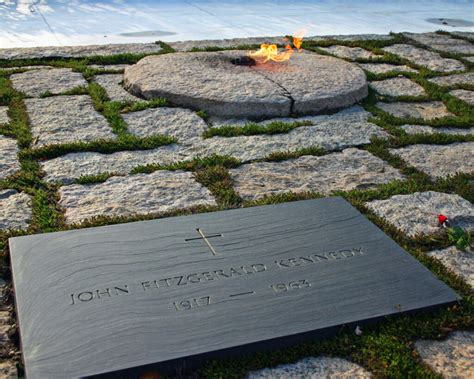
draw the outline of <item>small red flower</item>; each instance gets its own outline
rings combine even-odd
[[[448,219],[445,215],[441,214],[439,215],[438,216],[438,220],[440,225],[444,225],[446,223]]]

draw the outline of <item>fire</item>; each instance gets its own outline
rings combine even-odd
[[[255,59],[260,63],[265,63],[269,61],[282,62],[290,59],[295,50],[294,48],[301,52],[301,47],[304,35],[305,30],[299,30],[293,36],[292,41],[294,49],[289,42],[285,47],[285,50],[279,51],[276,44],[261,44],[260,49],[257,51],[249,54],[249,56]]]

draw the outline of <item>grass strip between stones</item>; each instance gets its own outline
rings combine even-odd
[[[276,121],[266,124],[248,123],[243,126],[239,126],[225,125],[221,127],[210,127],[204,134],[203,138],[211,138],[215,136],[230,137],[257,135],[265,134],[269,135],[276,134],[287,133],[298,127],[305,126],[310,126],[314,124],[310,121],[301,121],[287,122]]]

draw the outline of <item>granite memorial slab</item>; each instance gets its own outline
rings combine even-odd
[[[189,366],[205,359],[286,346],[304,339],[324,337],[343,325],[355,326],[401,312],[409,312],[450,304],[459,300],[454,292],[342,198],[320,199],[76,230],[10,238],[11,260],[23,356],[27,378],[125,377],[138,378],[150,368],[168,370],[185,362]]]

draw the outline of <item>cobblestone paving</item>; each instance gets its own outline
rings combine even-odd
[[[15,74],[11,75],[11,80],[14,88],[26,94],[27,96],[38,97],[45,93],[58,94],[71,90],[77,87],[87,86],[87,83],[80,72],[74,72],[70,69],[65,68],[63,69],[44,69],[27,71],[23,73]]]
[[[33,146],[37,147],[55,144],[79,142],[89,142],[102,139],[113,139],[116,137],[104,116],[95,111],[91,99],[86,95],[80,95],[78,96],[68,96],[50,97],[42,99],[26,99],[25,102],[31,125],[31,130],[33,137]]]
[[[452,226],[458,226],[470,229],[474,229],[474,207],[470,202],[455,194],[449,194],[431,191],[425,192],[418,192],[408,195],[397,195],[385,200],[377,200],[366,203],[367,207],[380,217],[384,218],[388,222],[407,235],[412,237],[418,234],[428,235],[438,233],[440,229],[437,216],[440,214],[446,215],[449,219]]]
[[[412,118],[424,120],[430,120],[454,115],[448,111],[446,107],[442,102],[436,101],[430,102],[414,103],[402,102],[386,103],[380,102],[376,104],[376,106],[394,116],[400,118]]]
[[[94,81],[103,87],[107,93],[108,96],[111,101],[124,101],[122,102],[131,101],[131,102],[144,101],[137,97],[132,95],[123,88],[121,84],[123,80],[123,75],[119,74],[105,74],[103,75],[97,75],[94,79]]]
[[[462,251],[453,246],[443,249],[434,250],[426,254],[431,257],[435,258],[439,260],[448,268],[453,271],[458,275],[464,278],[467,284],[474,288],[474,261],[472,255],[474,252],[473,250],[468,248],[467,251]]]
[[[421,96],[426,95],[424,88],[420,85],[404,77],[399,77],[395,78],[378,81],[375,81],[370,84],[371,87],[380,94],[392,97],[409,96]]]
[[[461,71],[465,69],[465,66],[460,61],[449,58],[442,58],[438,53],[423,49],[407,44],[396,44],[382,49],[385,51],[394,54],[411,61],[416,64],[426,67],[434,71],[444,72]]]
[[[473,67],[460,61],[472,59],[472,42],[443,34],[427,33],[422,35],[311,37],[307,49],[320,49],[352,61],[368,73],[371,96],[355,105],[330,114],[257,120],[208,118],[204,111],[176,107],[172,104],[162,107],[143,101],[127,92],[123,86],[123,72],[144,55],[164,52],[160,44],[147,44],[19,49],[0,49],[0,59],[39,58],[38,62],[15,61],[0,71],[0,243],[9,235],[65,229],[72,224],[108,222],[113,223],[123,216],[131,219],[184,210],[199,211],[204,207],[226,208],[252,204],[253,199],[265,203],[340,193],[363,212],[377,215],[375,222],[400,244],[399,238],[409,238],[429,256],[437,259],[432,264],[445,266],[473,287],[473,251],[461,252],[451,245],[438,222],[438,214],[446,214],[452,225],[474,230],[473,186],[474,182],[474,124],[472,94],[474,79]],[[382,377],[394,375],[376,355],[362,356],[366,369],[340,358],[315,357],[303,359],[294,364],[250,372],[250,378],[295,376],[328,377],[369,377],[371,371]],[[461,377],[469,372],[461,349],[472,348],[472,338],[456,331],[452,341],[420,341],[416,346],[421,358],[434,370],[446,376]],[[18,346],[9,337],[16,327],[14,319],[0,308],[0,376],[16,377],[15,363],[19,358]],[[209,41],[185,41],[170,44],[179,52],[212,46],[222,48],[282,41],[280,37]],[[412,358],[412,350],[401,358],[408,359],[419,370],[430,370]],[[419,245],[417,235],[435,235],[439,237]],[[40,58],[51,57],[81,57],[80,61],[73,60],[55,61]],[[161,136],[174,137],[175,143],[163,146]],[[411,377],[415,371],[400,371],[398,377]],[[450,325],[464,325],[464,319],[457,319]],[[383,341],[399,338],[381,334]],[[458,283],[451,277],[442,277],[448,283]],[[463,288],[454,288],[465,299]],[[380,48],[392,54],[380,55]],[[1,275],[9,278],[6,267]]]
[[[391,149],[390,152],[397,155],[411,165],[433,177],[444,177],[458,173],[474,174],[474,142],[458,143],[447,145],[426,145],[422,144],[414,145],[399,149]]]
[[[370,188],[382,183],[386,183],[393,180],[402,180],[403,176],[395,169],[389,166],[385,162],[365,151],[351,148],[339,153],[329,154],[321,157],[305,156],[296,159],[283,162],[264,162],[245,165],[230,171],[236,190],[243,199],[254,200],[267,195],[273,195],[291,191],[296,193],[309,191],[318,192],[326,195],[338,190],[350,190],[360,188]]]
[[[451,378],[468,379],[474,377],[474,367],[472,363],[472,358],[474,355],[474,333],[471,331],[459,331],[451,334],[447,339],[442,341],[422,340],[418,341],[415,346],[423,361],[427,364],[432,367],[434,371],[440,374],[445,378]]]
[[[5,124],[9,122],[8,114],[7,113],[8,111],[8,107],[4,106],[0,106],[0,125],[3,124]]]
[[[341,358],[333,357],[319,357],[315,358],[307,358],[290,365],[282,365],[274,368],[257,371],[249,373],[246,379],[259,379],[290,378],[307,378],[316,379],[333,378],[350,379],[354,378],[361,379],[367,379],[371,377],[371,374],[358,365]]]

